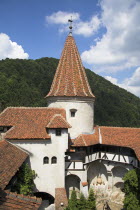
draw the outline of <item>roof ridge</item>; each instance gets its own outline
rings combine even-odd
[[[125,127],[113,126],[99,126],[99,127],[103,128],[101,127],[110,128],[120,128],[133,129],[140,129],[140,128],[136,127]]]
[[[28,195],[19,194],[15,192],[10,192],[6,190],[5,189],[6,194],[11,197],[16,197],[22,199],[20,200],[24,200],[25,197],[28,201],[31,201],[36,202],[36,201],[41,203],[42,201],[42,199],[35,196],[28,196],[30,195],[26,196]]]
[[[82,76],[80,71],[79,65],[78,65],[79,75],[80,75],[81,81],[83,85],[83,79],[82,79]],[[85,93],[86,96],[88,95],[86,93],[84,88],[84,86],[82,85],[82,88],[83,88],[83,92]],[[75,52],[77,55],[80,61],[82,60],[80,59],[80,57],[78,53],[76,53],[76,51]],[[80,64],[82,68],[81,69],[83,70],[83,66],[81,65],[81,61]],[[78,62],[78,60],[76,59],[76,62]],[[78,51],[78,49],[77,50]],[[74,49],[75,50],[75,49]],[[77,63],[78,64],[78,63]]]
[[[84,142],[85,146],[87,146],[86,142],[85,141],[84,136],[81,134],[83,142]]]
[[[66,124],[70,129],[71,126],[64,117],[60,114],[55,114],[51,119],[47,125],[45,126],[49,128],[49,127],[53,121],[54,121],[56,117],[60,117],[61,120],[65,123],[66,123]],[[65,126],[65,128],[66,128],[66,127]]]
[[[29,151],[28,153],[26,149],[25,151],[22,147],[17,146],[19,145],[14,144],[14,145],[9,141],[7,142],[14,146],[18,149],[24,152],[28,155],[29,155]],[[15,127],[14,125],[13,127]],[[7,141],[6,139],[5,141]]]
[[[77,92],[75,86],[75,78],[74,71],[72,71],[73,85],[75,95],[77,95]],[[72,63],[71,61],[72,65],[72,69],[74,69],[73,59],[71,59]],[[71,58],[72,56],[72,50],[71,52]]]
[[[24,106],[18,107],[14,107],[10,106],[8,107],[1,112],[0,114],[5,112],[10,109],[40,109],[41,110],[45,109],[52,110],[50,109],[55,110],[66,110],[64,108],[52,107],[22,107]]]
[[[58,87],[55,92],[56,95],[59,89],[61,79],[62,75],[62,69],[60,72],[60,79],[58,83]],[[64,60],[63,59],[61,64],[60,62],[60,66],[62,63],[62,68],[64,64]],[[64,50],[62,53],[62,56],[66,56],[64,55],[66,54]],[[59,70],[59,68],[57,69]],[[61,61],[61,58],[60,59]],[[58,72],[59,72],[60,71],[58,71]]]
[[[61,115],[59,114],[54,114],[47,125],[47,127],[50,125],[56,116]]]

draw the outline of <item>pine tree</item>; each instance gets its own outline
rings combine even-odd
[[[89,192],[89,196],[87,202],[87,208],[85,209],[90,210],[96,210],[96,203],[93,189],[90,189]]]
[[[78,201],[77,200],[76,192],[74,189],[71,194],[71,198],[69,199],[68,206],[66,209],[69,210],[77,210]]]
[[[81,210],[86,210],[87,208],[86,207],[87,201],[82,192],[80,195],[80,198],[78,202],[78,209]]]

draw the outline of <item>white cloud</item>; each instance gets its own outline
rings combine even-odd
[[[89,21],[82,21],[80,18],[80,14],[78,13],[72,13],[60,11],[54,13],[49,16],[46,16],[46,20],[48,24],[60,24],[59,32],[64,32],[68,31],[68,26],[65,25],[68,23],[68,19],[70,19],[72,15],[72,19],[74,20],[73,26],[74,28],[73,33],[80,35],[82,35],[86,37],[93,35],[98,29],[100,25],[100,20],[96,15],[92,17],[91,18]]]
[[[97,31],[99,27],[100,23],[100,21],[98,17],[97,16],[93,16],[90,21],[85,22],[81,21],[80,21],[75,24],[74,33],[80,35],[89,36],[93,35],[93,33]]]
[[[109,76],[106,76],[104,77],[112,83],[119,86],[119,87],[123,88],[132,93],[138,96],[139,98],[140,96],[140,67],[138,67],[133,74],[132,77],[124,79],[125,80],[121,83],[119,83],[117,79],[113,77]]]
[[[26,59],[30,56],[26,53],[25,53],[21,45],[19,45],[15,42],[13,42],[11,41],[9,36],[3,33],[0,33],[0,61],[1,59],[10,58],[14,58],[12,59],[18,58],[22,59]]]
[[[111,0],[113,1],[106,0],[102,0],[100,4],[102,10],[101,15],[101,20],[102,24],[106,29],[106,31],[100,40],[95,40],[95,46],[90,46],[90,48],[82,53],[82,60],[87,63],[96,65],[97,71],[110,71],[114,72],[128,68],[135,67],[140,65],[140,23],[139,19],[140,9],[140,1],[134,0],[124,0],[126,1],[118,0]]]
[[[46,16],[46,19],[47,23],[62,24],[66,24],[68,23],[68,19],[70,19],[72,15],[72,19],[75,20],[79,20],[80,16],[79,13],[72,13],[60,11],[59,11],[55,13],[51,13],[53,14],[49,16]]]
[[[105,79],[109,80],[111,83],[117,85],[118,80],[116,78],[109,76],[105,76]]]

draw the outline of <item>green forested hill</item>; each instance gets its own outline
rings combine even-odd
[[[9,106],[46,106],[46,101],[44,98],[48,92],[50,88],[58,62],[58,59],[52,58],[43,58],[35,60],[9,59],[0,61],[0,106],[1,110]],[[129,127],[140,127],[140,99],[127,91],[116,86],[111,83],[100,76],[87,69],[86,71],[87,75],[92,91],[96,97],[95,106],[95,124],[104,125],[120,126]]]

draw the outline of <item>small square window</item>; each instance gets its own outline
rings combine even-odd
[[[71,117],[75,117],[75,111],[71,111]]]
[[[71,117],[75,117],[76,111],[78,110],[74,109],[71,109],[70,111],[70,115]]]
[[[61,129],[56,129],[56,136],[61,136]]]

